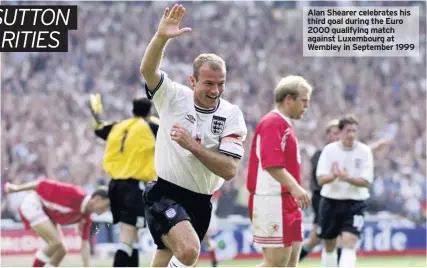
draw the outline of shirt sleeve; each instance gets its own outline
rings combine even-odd
[[[284,152],[282,148],[282,139],[286,129],[275,121],[272,120],[265,123],[261,130],[259,134],[260,144],[260,161],[263,169],[271,167],[285,167],[285,163]]]
[[[372,150],[368,148],[367,151],[366,162],[364,165],[361,177],[370,183],[374,182],[373,181],[374,175],[374,162],[373,157]]]
[[[227,122],[224,131],[221,136],[221,139],[219,148],[219,152],[228,155],[232,156],[238,159],[242,158],[244,154],[243,142],[245,141],[247,134],[247,129],[243,115],[239,107],[235,106],[233,115],[231,118],[230,122]]]
[[[89,212],[85,217],[84,220],[83,227],[81,231],[81,236],[82,240],[89,240],[91,225],[92,224]]]
[[[170,102],[174,99],[177,94],[178,88],[179,88],[178,84],[174,82],[169,78],[165,72],[161,72],[161,77],[159,82],[157,86],[153,89],[149,89],[145,83],[146,94],[149,99],[153,101],[159,114],[162,115],[167,108]]]
[[[320,155],[317,166],[316,176],[318,177],[331,175],[332,173],[332,160],[330,157],[329,150],[330,152],[330,147],[325,147]]]
[[[94,131],[96,135],[97,136],[102,139],[106,141],[113,127],[116,123],[110,123],[112,124],[108,124],[101,126],[103,127]]]

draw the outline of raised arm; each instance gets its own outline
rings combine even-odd
[[[158,27],[157,31],[147,47],[140,66],[140,71],[143,76],[150,91],[153,92],[161,79],[160,65],[166,45],[170,39],[180,36],[186,32],[190,32],[191,28],[186,27],[181,29],[179,27],[185,12],[185,8],[181,5],[175,4],[172,9],[166,8]]]
[[[381,149],[386,146],[391,144],[392,142],[392,140],[388,139],[380,139],[376,141],[369,144],[369,146],[372,151],[372,152],[376,152],[376,151]]]
[[[91,94],[90,97],[90,107],[92,115],[92,126],[96,135],[100,138],[105,140],[107,139],[110,132],[115,123],[106,123],[101,120],[101,118],[103,111],[103,106],[100,93],[95,93],[97,94]]]

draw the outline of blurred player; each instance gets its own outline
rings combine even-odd
[[[314,217],[312,228],[308,241],[303,245],[300,256],[300,260],[304,259],[312,250],[316,246],[321,243],[321,239],[317,236],[316,232],[317,228],[317,224],[319,217],[318,211],[320,203],[321,195],[320,196],[321,187],[318,183],[316,172],[319,159],[322,149],[316,151],[311,160],[312,169],[311,178],[312,202]],[[340,131],[338,126],[339,124],[339,119],[335,119],[328,122],[326,128],[327,144],[339,140],[339,135]],[[391,141],[384,139],[380,139],[370,145],[371,150],[375,151],[381,148],[385,145]],[[339,263],[341,255],[341,250],[343,249],[339,246],[337,249],[337,258]],[[337,245],[340,245],[339,241]]]
[[[314,216],[311,233],[308,240],[302,247],[300,255],[300,260],[304,259],[311,251],[311,250],[321,242],[320,238],[316,234],[318,218],[319,218],[318,211],[320,201],[321,197],[320,193],[321,187],[318,183],[316,173],[318,161],[321,153],[322,149],[315,152],[311,159],[312,172],[311,173],[311,184],[310,184],[312,192],[312,205]],[[339,127],[338,129],[339,119],[335,119],[328,122],[326,126],[326,130],[327,144],[337,141],[339,138]],[[337,249],[338,259],[339,259],[341,251],[341,247]]]
[[[216,211],[218,204],[218,200],[221,194],[220,190],[219,190],[214,193],[214,194],[212,198],[212,211],[210,224],[207,232],[202,242],[207,252],[211,262],[212,267],[217,267],[218,265],[218,260],[216,254],[216,244],[215,240],[212,239],[213,234],[218,231],[218,218],[216,215]]]
[[[58,266],[66,254],[66,250],[60,225],[67,225],[77,223],[82,240],[81,251],[83,266],[88,267],[90,255],[89,235],[91,224],[90,213],[102,214],[109,208],[110,202],[108,196],[107,189],[101,188],[97,189],[89,196],[79,187],[75,185],[63,183],[51,180],[45,179],[20,185],[6,183],[5,190],[8,193],[12,193],[31,190],[36,191],[28,194],[20,206],[19,211],[26,229],[31,229],[37,233],[47,244],[44,248],[36,251],[33,267],[41,267]]]
[[[249,165],[247,186],[250,193],[249,204],[249,213],[252,223],[254,242],[263,248],[264,258],[261,266],[269,267],[274,266],[287,267],[293,267],[297,265],[299,258],[303,236],[301,208],[307,208],[311,205],[308,194],[300,185],[300,169],[301,159],[298,146],[298,142],[292,124],[291,119],[301,119],[309,104],[312,88],[305,79],[299,76],[287,76],[280,81],[274,91],[276,109],[264,116],[256,128],[252,143]]]
[[[372,152],[369,146],[357,141],[358,123],[357,119],[351,115],[339,120],[340,140],[326,145],[320,156],[316,173],[318,178],[319,185],[322,186],[319,210],[319,217],[317,233],[319,237],[323,240],[322,261],[322,265],[329,267],[346,267],[350,268],[355,267],[356,261],[356,245],[363,229],[364,225],[364,214],[366,207],[365,200],[369,198],[369,188],[373,180],[373,157]],[[342,252],[340,260],[338,264],[336,251],[337,237],[341,234],[341,240]]]
[[[100,117],[102,113],[102,102],[99,94],[91,95],[91,108],[93,116],[93,123],[96,135],[100,138],[107,141],[103,161],[103,166],[105,170],[112,178],[109,185],[109,195],[111,202],[111,209],[113,217],[113,224],[120,223],[119,245],[114,258],[114,267],[139,267],[139,255],[137,247],[138,235],[138,229],[143,228],[145,224],[145,218],[142,194],[145,187],[145,183],[155,179],[156,175],[154,165],[155,138],[158,128],[158,124],[151,116],[151,109],[152,105],[151,101],[145,98],[133,100],[133,111],[134,117],[118,122],[105,124],[101,122]]]
[[[193,73],[190,77],[190,88],[172,81],[166,74],[159,69],[165,47],[174,38],[192,30],[188,28],[178,28],[186,10],[182,5],[174,5],[171,10],[166,8],[157,30],[147,48],[141,63],[140,70],[145,79],[147,96],[153,99],[156,108],[160,116],[160,122],[156,150],[156,170],[158,174],[158,180],[147,187],[144,196],[146,208],[147,223],[157,248],[151,265],[158,267],[182,267],[191,266],[197,261],[200,250],[200,243],[204,238],[210,223],[212,206],[210,201],[213,193],[220,188],[224,180],[230,180],[235,176],[244,152],[242,144],[247,134],[247,130],[241,110],[220,97],[225,89],[226,65],[223,59],[213,54],[203,54],[198,56],[193,63]]]

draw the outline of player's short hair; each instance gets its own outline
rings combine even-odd
[[[149,112],[150,113],[152,105],[152,103],[149,99],[145,98],[141,98],[133,100],[133,107],[132,112],[135,116],[144,117],[148,116]]]
[[[356,116],[352,115],[346,115],[346,116],[340,119],[339,121],[338,128],[341,130],[343,130],[346,125],[353,124],[359,125],[359,122]]]
[[[197,57],[196,58],[193,63],[193,75],[197,81],[199,74],[199,70],[203,65],[207,63],[213,71],[222,71],[226,72],[226,64],[224,60],[222,58],[215,54],[209,53],[203,53],[205,54],[201,54]]]
[[[281,79],[274,90],[274,96],[276,104],[282,103],[281,102],[289,95],[291,96],[293,100],[297,99],[302,90],[307,90],[311,95],[312,89],[311,85],[303,78],[304,77],[294,75],[290,75]]]
[[[325,131],[328,135],[332,127],[338,127],[339,125],[339,120],[337,119],[333,119],[329,121],[328,121],[326,125],[325,126]]]
[[[91,195],[92,199],[93,198],[97,196],[101,197],[103,199],[109,199],[108,192],[108,188],[104,186],[101,186],[97,188]]]

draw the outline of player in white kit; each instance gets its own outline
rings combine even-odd
[[[218,56],[213,54],[203,54],[198,56],[193,63],[193,73],[190,77],[191,88],[172,81],[160,68],[163,52],[169,40],[192,30],[188,28],[178,28],[186,9],[181,5],[175,5],[171,10],[166,8],[156,33],[149,44],[142,60],[140,70],[145,79],[147,96],[152,99],[160,116],[160,122],[156,145],[155,162],[158,180],[147,186],[144,196],[148,227],[158,248],[153,258],[152,266],[186,267],[191,266],[197,261],[200,250],[200,244],[208,229],[210,221],[212,206],[210,201],[213,193],[223,184],[224,180],[231,180],[235,175],[244,152],[242,144],[246,137],[247,131],[242,112],[238,107],[220,98],[225,88],[226,72],[225,62]]]
[[[374,167],[372,151],[369,146],[357,140],[358,124],[358,120],[352,116],[348,116],[341,119],[338,125],[340,132],[340,140],[330,143],[324,147],[320,156],[316,173],[321,190],[321,198],[318,212],[319,216],[317,234],[323,241],[322,264],[327,267],[346,267],[350,268],[355,267],[356,261],[356,245],[364,227],[364,214],[366,209],[366,205],[365,201],[370,197],[369,188],[373,180],[373,173]],[[337,255],[336,248],[338,236],[341,236],[342,253],[339,263],[337,261]]]

